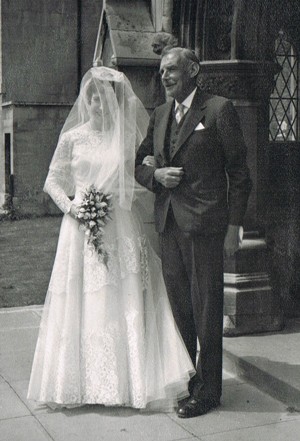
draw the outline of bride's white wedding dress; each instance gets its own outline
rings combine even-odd
[[[43,313],[33,364],[28,393],[29,399],[55,406],[76,406],[96,403],[111,406],[130,406],[136,408],[157,409],[167,411],[176,406],[178,399],[188,395],[188,381],[194,373],[194,368],[173,319],[162,276],[160,260],[150,246],[133,211],[122,210],[115,199],[112,219],[105,227],[104,244],[109,256],[108,267],[100,261],[97,254],[87,242],[87,236],[76,221],[68,213],[63,216],[57,251]],[[104,172],[106,167],[113,166],[109,146],[104,145],[100,132],[92,131],[86,125],[65,134],[57,147],[61,160],[61,170],[50,170],[46,183],[46,190],[61,209],[67,213],[72,203],[81,201],[82,193],[91,183],[86,180],[86,165]],[[71,202],[63,190],[67,185],[75,190],[75,200]]]

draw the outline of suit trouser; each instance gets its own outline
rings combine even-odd
[[[222,390],[222,346],[223,324],[223,256],[224,234],[210,235],[191,234],[185,233],[179,229],[174,219],[173,212],[169,212],[165,229],[161,235],[162,261],[163,273],[168,295],[175,320],[180,331],[190,356],[196,367],[197,374],[190,382],[189,389],[193,396],[200,398],[207,398],[220,399]],[[198,337],[200,345],[200,353],[196,366],[197,342]]]

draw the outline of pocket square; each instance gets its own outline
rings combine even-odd
[[[195,127],[195,131],[201,130],[205,129],[205,127],[201,122]]]

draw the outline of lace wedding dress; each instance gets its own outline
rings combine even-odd
[[[174,322],[162,277],[160,260],[150,246],[136,215],[131,211],[121,209],[116,201],[112,214],[112,220],[105,226],[104,245],[108,255],[108,266],[101,262],[87,241],[87,235],[80,229],[77,221],[67,214],[72,203],[80,203],[83,192],[91,182],[87,182],[86,166],[98,169],[99,174],[108,167],[114,167],[109,146],[104,145],[101,133],[83,126],[65,134],[57,147],[57,154],[60,158],[61,169],[50,169],[45,188],[60,209],[65,213],[62,222],[55,261],[45,302],[29,385],[28,398],[52,406],[64,406],[69,407],[96,403],[108,406],[129,406],[135,408],[169,411],[176,405],[178,400],[188,395],[188,381],[194,373],[194,368]],[[75,189],[75,199],[71,202],[63,188]]]

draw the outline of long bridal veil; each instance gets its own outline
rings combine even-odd
[[[148,113],[139,99],[133,91],[130,82],[123,73],[106,67],[92,67],[84,76],[81,83],[80,93],[61,131],[60,139],[70,131],[78,128],[89,123],[90,119],[90,102],[92,94],[97,96],[102,110],[102,126],[100,130],[103,140],[103,144],[108,145],[110,149],[110,163],[106,168],[101,170],[101,174],[87,163],[85,172],[88,182],[92,182],[95,186],[110,191],[113,185],[118,187],[119,206],[124,209],[130,210],[137,185],[134,178],[134,167],[136,150],[146,135],[149,118]],[[63,154],[57,150],[54,155],[50,165],[50,170],[56,170],[63,167]],[[65,192],[70,193],[70,185],[67,182],[63,184]],[[139,195],[142,191],[144,198],[146,193],[139,188]],[[118,182],[114,182],[117,174]]]

